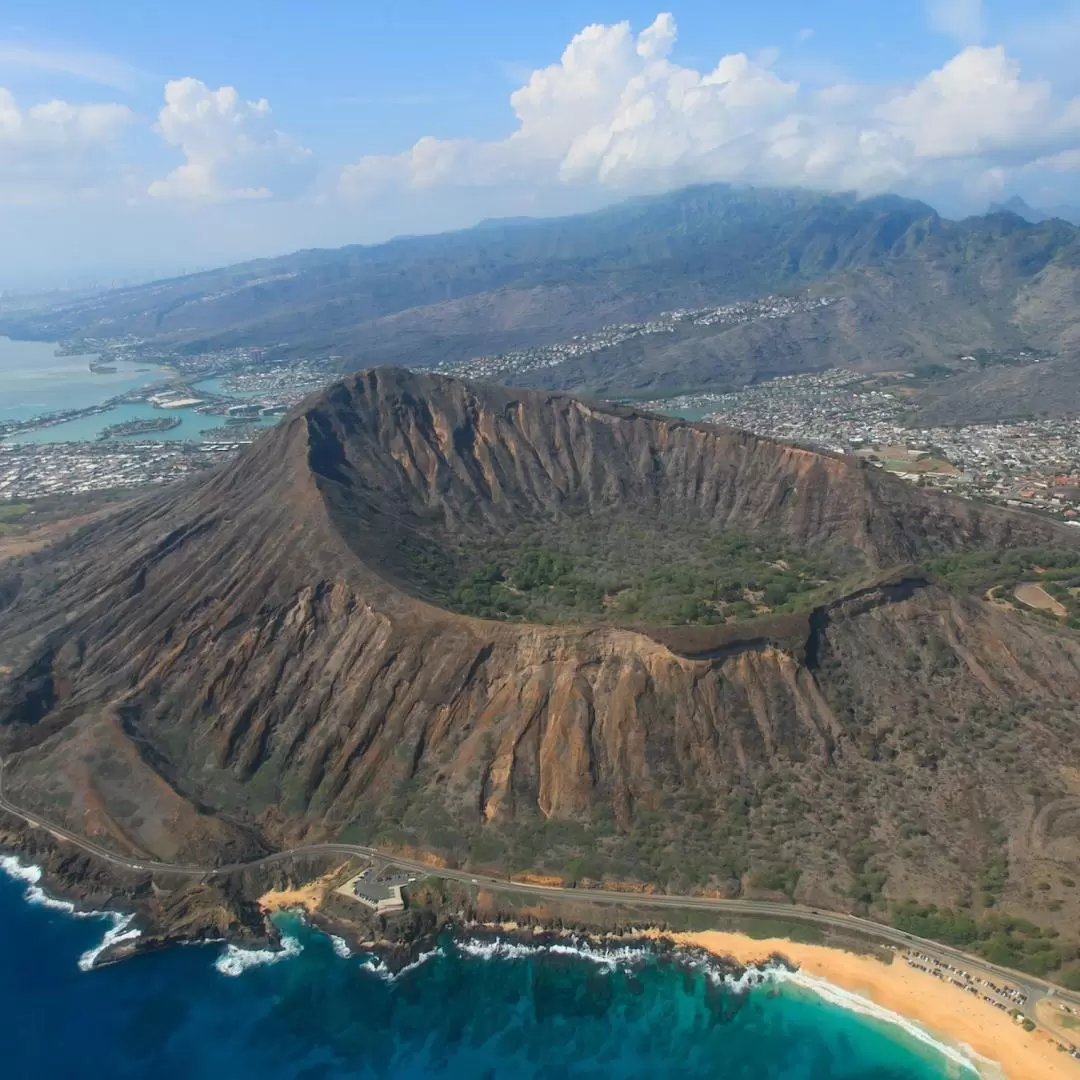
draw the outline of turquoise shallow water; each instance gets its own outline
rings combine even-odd
[[[4,418],[4,402],[21,398],[49,396],[59,393],[62,404],[28,410],[24,404],[9,407],[9,415],[18,418],[58,409],[90,406],[125,392],[163,379],[167,374],[155,368],[126,376],[89,376],[93,378],[113,379],[112,383],[104,388],[80,376],[89,358],[52,358],[52,362],[76,367],[74,382],[65,388],[72,375],[59,374],[51,381],[43,375],[33,381],[40,389],[28,394],[25,390],[19,391],[15,381],[5,390],[3,386],[5,355],[12,366],[27,345],[32,345],[42,363],[50,356],[40,344],[0,340],[0,419]],[[9,437],[8,442],[15,445],[89,441],[95,441],[107,426],[135,419],[176,417],[182,422],[172,429],[128,438],[155,441],[198,440],[201,432],[225,426],[225,417],[200,414],[190,407],[163,411],[146,402],[119,404],[106,412],[76,418],[65,423],[28,431]],[[221,378],[209,378],[193,384],[195,391],[221,393]],[[275,424],[281,417],[271,416],[250,421],[265,426]],[[252,396],[240,392],[236,397]]]
[[[564,947],[555,951],[444,940],[435,952],[392,980],[371,956],[345,956],[344,946],[286,916],[288,950],[278,961],[219,944],[175,949],[89,972],[80,971],[77,960],[112,925],[99,917],[74,918],[65,912],[26,901],[27,884],[0,875],[0,1007],[4,1035],[0,1073],[6,1080],[66,1077],[108,1080],[334,1080],[393,1077],[409,1080],[640,1080],[669,1077],[735,1080],[926,1080],[971,1075],[898,1029],[825,1002],[803,988],[787,984],[736,991],[705,965],[694,968],[635,951],[618,958],[582,955]]]
[[[95,405],[135,388],[159,381],[164,377],[160,370],[143,364],[118,364],[116,372],[95,374],[88,369],[94,355],[56,356],[56,343],[15,341],[0,336],[0,420],[19,420],[45,413]]]
[[[170,430],[129,437],[133,441],[145,440],[154,441],[198,440],[201,432],[222,427],[226,421],[222,416],[200,414],[189,408],[161,410],[148,403],[138,402],[118,405],[106,412],[77,418],[62,424],[26,431],[11,437],[8,441],[13,444],[41,444],[65,442],[94,441],[107,426],[130,420],[146,418],[157,419],[175,416],[182,422]],[[281,417],[261,417],[253,422],[266,426],[273,424]]]

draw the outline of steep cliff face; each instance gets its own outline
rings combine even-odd
[[[1072,864],[1080,850],[1062,827],[1080,790],[1074,703],[1080,695],[1080,638],[956,594],[915,571],[888,571],[892,564],[970,544],[1067,542],[1044,522],[926,496],[856,464],[747,435],[554,397],[379,370],[348,379],[305,406],[237,463],[199,485],[161,493],[6,571],[10,595],[0,628],[0,743],[9,795],[117,847],[167,858],[231,859],[290,839],[342,835],[431,848],[488,866],[593,859],[593,871],[715,889],[796,881],[804,896],[842,902],[867,870],[848,853],[872,849],[883,873],[907,894],[939,899],[970,887],[1003,830],[1016,868]],[[614,508],[647,522],[660,514],[782,534],[804,549],[842,552],[865,577],[860,588],[808,613],[718,627],[539,626],[464,618],[427,603],[410,575],[417,546],[466,544],[527,519]]]
[[[336,526],[366,558],[384,559],[386,530],[437,528],[441,536],[466,536],[508,527],[523,517],[592,512],[618,507],[646,521],[653,515],[690,518],[725,527],[782,533],[801,545],[858,552],[869,566],[883,566],[962,545],[1010,544],[1018,537],[1052,539],[1061,530],[970,503],[927,496],[852,459],[818,453],[733,430],[661,418],[616,406],[590,404],[568,396],[473,385],[433,375],[408,375],[396,369],[376,369],[336,386],[307,412],[311,468]]]

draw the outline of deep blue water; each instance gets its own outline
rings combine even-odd
[[[251,957],[221,944],[178,948],[88,972],[79,971],[78,957],[98,942],[110,924],[98,917],[78,918],[25,900],[27,885],[0,874],[0,1032],[0,1076],[7,1080],[217,1080],[338,1080],[342,1078],[395,1077],[404,1080],[602,1080],[642,1080],[666,1077],[744,1080],[922,1080],[961,1075],[959,1067],[891,1025],[857,1015],[790,983],[735,992],[703,968],[691,969],[641,953],[633,962],[603,964],[577,955],[508,948],[497,958],[475,944],[444,941],[439,952],[391,981],[367,956],[340,957],[332,940],[287,916],[291,955],[272,964],[250,964]]]

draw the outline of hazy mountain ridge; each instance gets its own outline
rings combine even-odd
[[[41,313],[0,320],[0,329],[13,335],[43,338],[136,334],[195,351],[234,345],[287,344],[286,355],[339,354],[343,369],[382,363],[430,366],[562,339],[607,324],[650,317],[662,311],[807,288],[845,297],[848,305],[814,319],[727,329],[672,342],[625,346],[528,377],[541,385],[614,393],[742,381],[754,375],[854,363],[873,368],[933,361],[976,349],[1027,346],[1072,352],[1078,332],[1074,313],[1080,250],[1077,230],[1061,220],[1030,224],[1010,212],[950,222],[924,204],[889,196],[871,199],[712,185],[629,202],[575,218],[497,223],[442,236],[406,238],[378,246],[304,252],[127,290]]]
[[[989,213],[1006,212],[1014,214],[1033,224],[1037,224],[1049,219],[1055,218],[1066,221],[1074,225],[1080,224],[1080,208],[1068,205],[1053,206],[1045,208],[1036,208],[1027,203],[1023,198],[1017,195],[1013,195],[1004,201],[992,203],[989,209]]]

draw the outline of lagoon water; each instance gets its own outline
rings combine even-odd
[[[93,406],[129,391],[168,379],[170,372],[150,365],[118,362],[116,373],[95,374],[88,368],[95,355],[57,356],[57,343],[29,342],[0,337],[0,420],[22,420],[45,413]],[[223,426],[224,417],[199,414],[192,409],[178,409],[164,412],[143,401],[115,406],[107,412],[76,418],[65,423],[23,432],[7,439],[13,445],[92,441],[108,426],[137,418],[160,418],[171,415],[181,419],[181,424],[170,430],[140,437],[154,441],[196,440],[201,432]],[[220,379],[210,378],[194,385],[210,392],[220,392]],[[265,417],[254,422],[268,425],[274,423],[279,417]]]
[[[25,431],[10,437],[7,441],[14,445],[88,441],[96,440],[101,432],[108,426],[133,419],[158,419],[175,416],[182,422],[169,430],[129,437],[131,441],[155,441],[198,440],[201,432],[225,426],[225,417],[201,414],[190,408],[181,408],[164,411],[144,402],[119,404],[106,412],[77,418],[62,424]],[[279,416],[255,418],[252,422],[266,427],[278,421]]]
[[[618,962],[564,947],[558,951],[445,940],[438,950],[392,980],[372,957],[348,955],[346,947],[287,916],[282,926],[289,948],[277,958],[218,944],[169,950],[86,973],[77,961],[112,924],[99,917],[77,917],[42,904],[40,893],[0,873],[0,1002],[4,1035],[0,1071],[5,1080],[145,1080],[336,1080],[391,1077],[406,1080],[639,1080],[661,1077],[727,1080],[926,1080],[975,1075],[897,1028],[830,1003],[791,981],[736,991],[704,967],[689,968],[629,950]]]
[[[0,420],[24,419],[43,413],[94,405],[132,389],[158,381],[164,377],[161,370],[145,364],[117,363],[117,372],[97,374],[90,371],[89,366],[95,355],[57,356],[57,343],[18,341],[0,336]]]

